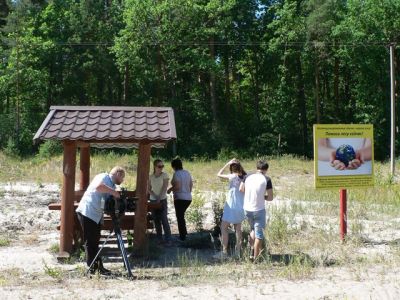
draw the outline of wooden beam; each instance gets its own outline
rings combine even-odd
[[[171,140],[175,140],[175,138],[167,138],[163,139],[159,138],[153,140],[145,139],[137,139],[133,138],[127,139],[118,139],[120,138],[112,139],[108,139],[102,140],[93,138],[89,140],[90,144],[141,144],[149,143],[158,144],[166,144]],[[81,141],[78,143],[82,143]]]
[[[90,143],[83,141],[81,141],[77,140],[76,143],[77,147],[82,148],[86,147],[90,147]]]
[[[80,150],[80,190],[86,190],[89,184],[90,176],[90,148],[88,147],[81,147]]]
[[[63,144],[64,149],[63,160],[63,184],[61,198],[61,219],[60,242],[60,256],[65,257],[66,253],[71,253],[72,249],[73,234],[74,222],[74,190],[75,182],[76,160],[76,143],[73,141],[64,141]]]
[[[137,173],[136,195],[138,199],[135,214],[134,235],[135,251],[139,254],[146,254],[147,244],[146,232],[147,226],[147,188],[148,180],[149,176],[150,166],[151,144],[147,143],[145,144],[139,144],[138,162]]]

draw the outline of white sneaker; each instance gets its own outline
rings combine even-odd
[[[254,256],[254,248],[251,248],[250,251],[249,258],[252,262],[253,261],[255,257]]]
[[[223,260],[228,258],[228,254],[222,251],[220,251],[215,254],[213,256],[214,259],[218,259]]]

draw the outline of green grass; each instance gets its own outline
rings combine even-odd
[[[50,253],[57,254],[59,253],[59,243],[54,243],[50,246],[49,251]]]
[[[290,257],[288,262],[282,262],[281,268],[277,269],[277,276],[285,278],[291,280],[297,280],[308,279],[312,277],[314,273],[315,268],[314,268],[313,263],[309,258],[303,255],[294,255]]]
[[[10,245],[11,243],[11,242],[10,238],[3,236],[0,235],[0,247],[6,247]]]
[[[0,287],[3,286],[7,286],[19,282],[20,278],[23,273],[23,270],[18,268],[11,268],[7,269],[2,269],[2,271],[0,275]]]
[[[56,267],[48,266],[45,262],[44,264],[44,273],[49,276],[55,279],[60,280],[64,277],[64,273],[62,269],[58,267]]]
[[[278,197],[304,201],[337,202],[340,193],[335,190],[315,190],[313,179],[313,161],[301,159],[290,155],[284,155],[277,157],[266,157],[270,165],[268,173],[272,180],[275,187],[275,193]],[[47,182],[62,184],[62,155],[56,156],[47,160],[29,159],[17,159],[8,157],[0,152],[0,182],[32,181],[41,184]],[[348,189],[348,201],[362,201],[383,206],[378,208],[385,210],[384,206],[391,205],[400,206],[400,186],[394,182],[393,178],[390,174],[390,167],[388,163],[375,162],[375,187],[364,189]],[[227,162],[223,161],[198,159],[193,161],[183,161],[184,168],[190,171],[194,179],[194,189],[201,191],[209,190],[214,191],[226,191],[226,182],[219,180],[216,175],[218,170]],[[90,171],[91,177],[100,172],[109,171],[116,163],[127,169],[127,174],[124,185],[129,188],[135,188],[136,180],[137,156],[136,152],[121,155],[111,152],[107,154],[92,154],[91,159],[91,166]],[[248,172],[255,170],[256,159],[252,160],[243,160],[242,164]],[[165,161],[165,171],[172,175],[172,170],[168,161]],[[76,178],[79,178],[79,155],[77,155],[77,167]],[[400,167],[400,163],[397,162],[397,171]]]

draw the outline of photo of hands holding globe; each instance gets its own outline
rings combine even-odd
[[[371,162],[372,156],[372,144],[371,139],[367,138],[320,138],[318,141],[318,176],[343,175],[370,175],[372,172],[372,166]]]

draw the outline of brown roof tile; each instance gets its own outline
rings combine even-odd
[[[97,147],[105,144],[106,142],[108,147],[113,144],[117,146],[122,146],[119,144],[128,144],[133,145],[145,140],[157,144],[163,144],[172,139],[176,139],[176,133],[173,109],[169,107],[112,107],[90,106],[52,106],[48,115],[35,135],[33,140],[74,140],[87,142],[96,144]]]

